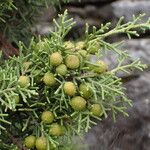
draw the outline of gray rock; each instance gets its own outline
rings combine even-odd
[[[89,25],[94,25],[99,27],[100,24],[104,22],[110,22],[110,21],[115,25],[119,18],[123,16],[125,17],[125,22],[131,21],[134,13],[135,16],[145,13],[146,14],[144,18],[142,20],[143,22],[147,20],[150,15],[150,1],[146,0],[119,0],[117,1],[107,1],[107,3],[105,3],[105,5],[94,3],[87,3],[87,4],[83,6],[78,5],[78,7],[77,7],[73,5],[72,6],[70,5],[66,7],[65,6],[65,10],[67,8],[70,14],[72,14],[73,17],[78,18],[76,19],[77,23],[77,26],[80,25],[80,27],[84,26],[86,24],[84,23],[89,23]],[[89,0],[85,0],[87,1]],[[78,23],[79,21],[79,24]]]
[[[124,44],[123,49],[126,49],[132,58],[135,59],[140,58],[142,62],[150,65],[150,39],[133,39],[131,40],[125,40]]]
[[[128,150],[126,149],[133,150],[149,150],[150,144],[150,91],[150,72],[147,72],[142,75],[137,79],[134,80],[130,82],[125,85],[127,87],[127,91],[126,91],[129,97],[133,99],[133,107],[129,109],[128,108],[129,117],[127,118],[120,115],[115,123],[110,119],[110,118],[98,123],[98,125],[91,129],[91,131],[86,135],[85,139],[85,143],[89,143],[89,150],[91,149],[96,150]]]
[[[128,150],[126,149],[133,150],[149,150],[150,144],[150,71],[145,71],[135,78],[124,84],[126,88],[126,93],[129,98],[133,100],[133,107],[132,107],[128,109],[129,116],[130,117],[126,118],[121,115],[118,116],[117,122],[114,123],[110,118],[98,123],[98,126],[93,127],[90,132],[86,135],[85,142],[89,144],[89,148],[86,148],[86,150],[91,150],[89,149],[98,150]],[[145,63],[149,65],[150,63],[150,40],[148,39],[134,39],[132,40],[125,40],[124,43],[123,49],[126,49],[132,58],[132,60],[139,58]],[[115,59],[116,55],[112,54],[109,53],[108,57],[104,59],[110,64],[114,64],[112,66],[116,63]]]
[[[125,86],[127,90],[126,91],[126,92],[130,98],[137,101],[137,102],[140,101],[144,100],[145,104],[147,103],[147,105],[150,101],[150,91],[149,93],[150,89],[150,71],[146,72],[145,72],[140,76],[136,79],[132,80],[131,81],[126,83]],[[149,114],[150,112],[150,106],[149,108]]]
[[[114,17],[119,18],[122,16],[124,16],[126,21],[127,22],[131,20],[132,20],[133,13],[135,15],[138,15],[144,13],[146,14],[145,19],[143,21],[147,20],[147,19],[150,15],[150,1],[146,0],[123,0],[115,2],[114,2],[111,4]]]
[[[117,1],[113,0],[107,1],[109,0],[84,0],[80,2],[82,3],[77,2],[77,1],[73,3],[77,4],[77,6],[71,3],[70,5],[64,5],[62,9],[62,13],[65,9],[68,9],[68,11],[71,17],[73,17],[77,23],[76,27],[73,30],[70,35],[73,35],[79,33],[78,35],[80,36],[82,35],[82,31],[80,29],[84,30],[82,29],[85,27],[85,23],[87,23],[92,26],[94,25],[95,26],[99,27],[101,23],[106,22],[110,22],[110,21],[114,24],[112,25],[116,24],[116,23],[121,16],[125,16],[125,22],[130,21],[132,17],[133,14],[137,15],[141,13],[146,13],[146,15],[143,21],[147,20],[147,19],[150,15],[150,1],[144,0],[121,0]],[[41,18],[40,21],[44,22],[47,21],[49,22],[55,15],[56,17],[56,10],[55,10],[51,8],[47,10],[45,10],[44,14]],[[48,28],[46,24],[44,23],[40,23],[42,24],[42,28],[38,29],[37,33],[40,33],[40,29],[46,28],[46,34],[47,33],[49,33],[47,29]],[[83,5],[79,5],[83,3],[81,2],[86,3]],[[41,33],[44,34],[45,32],[45,31]],[[88,3],[88,2],[92,2],[93,3]]]
[[[150,1],[144,0],[118,0],[120,1],[116,1],[103,7],[99,7],[99,11],[97,12],[99,16],[100,17],[104,19],[104,21],[108,21],[108,20],[112,22],[116,22],[120,17],[124,16],[125,18],[125,22],[131,21],[134,14],[136,17],[137,15],[145,13],[146,14],[144,18],[143,17],[143,22],[147,20],[150,15],[150,11],[149,13],[150,7]]]

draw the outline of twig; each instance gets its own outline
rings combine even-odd
[[[4,54],[5,57],[8,58],[10,57],[8,56],[19,55],[19,50],[17,49],[3,37],[3,36],[0,32],[0,50],[2,50]]]

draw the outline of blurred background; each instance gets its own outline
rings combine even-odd
[[[129,117],[125,119],[123,116],[119,116],[116,122],[114,123],[111,118],[110,118],[98,123],[98,126],[93,127],[87,135],[85,135],[85,139],[84,143],[89,146],[84,149],[89,150],[149,150],[150,148],[150,71],[149,67],[150,63],[150,31],[146,31],[146,33],[142,33],[140,37],[129,40],[124,35],[119,35],[107,40],[112,41],[124,40],[123,48],[127,50],[134,60],[136,58],[141,58],[142,62],[147,64],[148,68],[144,72],[140,73],[139,72],[131,74],[130,76],[123,76],[124,85],[127,89],[126,92],[129,97],[133,100],[133,107],[128,109]],[[62,12],[67,8],[70,16],[74,18],[77,23],[73,30],[69,34],[68,39],[75,39],[82,38],[82,34],[84,30],[85,25],[86,21],[89,25],[99,27],[101,23],[112,22],[112,28],[121,16],[125,16],[125,22],[131,21],[133,13],[135,15],[144,13],[146,14],[143,21],[146,21],[150,15],[150,0],[81,0],[81,2],[72,2],[66,5],[62,5],[61,12],[55,9],[51,8],[45,10],[39,21],[33,30],[37,33],[43,35],[48,34],[53,28],[52,20],[55,16],[57,20],[57,14]],[[110,56],[107,60],[109,64],[113,64],[114,59]]]

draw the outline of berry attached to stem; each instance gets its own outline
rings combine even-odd
[[[46,73],[45,74],[43,78],[43,82],[46,84],[44,85],[51,86],[55,85],[56,81],[56,80],[53,74],[48,72]]]
[[[79,96],[75,96],[77,97],[72,98],[70,102],[71,107],[76,111],[83,111],[86,107],[86,100],[83,98]]]
[[[49,124],[53,122],[54,120],[54,114],[52,112],[48,111],[44,111],[41,116],[41,119],[44,123]]]
[[[65,63],[68,68],[71,69],[77,69],[80,65],[80,61],[78,57],[79,56],[73,55],[68,55],[65,59]]]
[[[53,66],[57,66],[61,64],[63,60],[63,58],[61,54],[58,52],[54,52],[56,53],[52,53],[49,57],[51,66],[52,65]]]
[[[47,141],[45,137],[40,137],[36,139],[36,143],[35,143],[37,150],[47,150]]]
[[[56,123],[55,123],[51,125],[49,132],[50,135],[55,136],[60,136],[64,135],[65,130],[64,127],[65,126],[62,126]]]
[[[67,74],[67,69],[66,65],[62,64],[57,67],[56,68],[56,73],[61,75],[64,76]]]
[[[92,95],[92,91],[89,86],[84,83],[81,83],[79,87],[79,90],[82,97],[86,99],[90,98]]]
[[[64,85],[63,89],[64,89],[65,94],[69,95],[70,96],[74,96],[76,92],[76,87],[74,83],[72,82],[65,82]]]
[[[76,43],[76,48],[75,46],[76,50],[80,50],[84,49],[85,45],[86,44],[82,41],[80,41]]]
[[[22,88],[24,88],[30,86],[30,78],[27,76],[22,75],[22,76],[19,77],[18,81],[18,85]]]
[[[94,72],[99,73],[103,73],[107,71],[108,67],[106,63],[102,61],[98,61],[96,64],[100,66],[95,66],[94,68]]]
[[[99,74],[104,73],[108,70],[108,68],[107,64],[103,61],[99,61],[95,63],[97,64],[95,65],[89,65],[89,69],[94,71],[94,72]]]
[[[102,108],[100,104],[93,104],[91,108],[91,110],[90,110],[93,115],[98,117],[102,116],[103,113]]]
[[[65,43],[64,41],[65,48],[66,50],[70,50],[74,51],[75,47],[75,45],[70,41],[66,41]]]
[[[32,135],[29,135],[31,136],[26,137],[24,141],[25,146],[29,149],[30,149],[35,147],[36,137]]]

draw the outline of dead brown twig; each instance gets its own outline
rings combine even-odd
[[[15,55],[19,55],[19,50],[16,48],[4,38],[2,34],[0,32],[0,51],[1,49],[3,53],[6,58],[10,58],[8,57]]]

